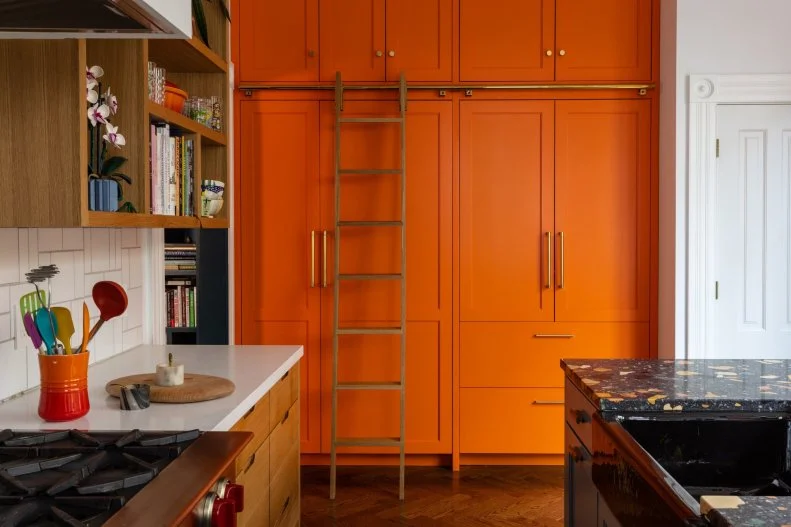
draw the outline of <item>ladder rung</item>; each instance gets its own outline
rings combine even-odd
[[[337,224],[338,227],[362,227],[367,226],[396,227],[403,226],[403,221],[338,221]]]
[[[386,446],[397,447],[401,445],[401,440],[398,438],[337,438],[335,442],[336,446],[358,446],[377,447]]]
[[[400,280],[403,276],[400,274],[341,274],[337,277],[341,280]]]
[[[346,383],[340,383],[336,386],[338,390],[400,390],[402,386],[400,382],[348,382]]]
[[[400,117],[352,117],[350,118],[339,118],[338,121],[340,123],[401,123],[405,120]]]
[[[337,335],[364,335],[368,334],[373,335],[393,335],[402,334],[403,332],[401,327],[347,327],[343,328],[337,328]]]
[[[339,169],[338,172],[340,174],[357,175],[378,175],[399,174],[403,174],[403,169]]]

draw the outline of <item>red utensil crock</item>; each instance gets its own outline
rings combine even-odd
[[[65,355],[39,355],[39,363],[41,386],[38,413],[43,420],[53,422],[74,420],[86,415],[90,409],[87,385],[87,375],[89,360],[89,352],[85,351],[77,354]]]

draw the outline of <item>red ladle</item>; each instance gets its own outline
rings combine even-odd
[[[92,296],[94,301],[100,312],[100,318],[90,331],[88,341],[89,343],[101,327],[103,323],[121,315],[126,311],[128,304],[128,298],[126,292],[120,284],[110,281],[100,281],[95,284],[92,289]],[[80,352],[85,350],[79,349]]]

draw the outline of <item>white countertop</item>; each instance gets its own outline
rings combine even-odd
[[[303,355],[303,346],[184,346],[140,346],[89,367],[88,380],[91,409],[87,415],[77,420],[55,423],[43,421],[37,414],[39,390],[35,389],[0,405],[0,429],[35,430],[48,429],[115,430],[179,430],[226,431],[282,377]],[[227,397],[205,402],[181,404],[152,403],[146,410],[120,411],[119,400],[106,393],[105,384],[110,380],[132,374],[154,372],[156,364],[167,362],[168,352],[172,352],[176,361],[185,364],[185,372],[213,375],[229,379],[235,383],[235,391]]]

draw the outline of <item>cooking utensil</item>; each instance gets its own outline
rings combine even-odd
[[[56,337],[62,343],[65,348],[65,354],[72,354],[71,338],[75,332],[73,321],[70,311],[64,307],[52,307],[51,311],[57,322]]]
[[[38,294],[35,292],[31,292],[20,297],[20,303],[19,301],[21,315],[24,317],[25,314],[34,314],[39,308],[44,306],[41,301]],[[47,297],[45,292],[41,292],[41,296]]]
[[[103,323],[124,313],[128,304],[128,298],[126,293],[121,285],[111,281],[100,281],[95,284],[92,290],[92,295],[95,303],[100,311],[100,318],[91,330],[89,336],[88,341],[89,343],[101,327]],[[82,346],[79,351],[82,351]]]
[[[50,320],[50,330],[53,340],[53,346],[52,351],[49,347],[49,340],[44,336],[50,334],[42,332],[39,326],[39,331],[42,335],[45,345],[47,345],[47,353],[52,354],[57,348],[54,336],[56,334],[55,321],[48,310],[51,304],[51,284],[50,279],[60,272],[56,265],[46,265],[31,269],[25,276],[28,282],[35,286],[37,296],[41,305],[46,307],[47,315],[41,319]],[[48,284],[49,294],[45,295],[38,287],[38,283],[42,282],[47,279]],[[36,322],[38,327],[39,309],[36,313]],[[45,303],[45,296],[48,297]]]
[[[85,351],[87,348],[89,335],[90,317],[88,308],[86,303],[83,301],[83,326],[82,341],[80,346],[76,352]]]
[[[36,313],[35,322],[39,332],[47,351],[47,355],[55,354],[56,349],[56,342],[55,338],[57,322],[50,311],[48,311],[45,307],[41,307]]]
[[[30,338],[36,350],[40,350],[43,341],[39,332],[36,326],[34,318],[32,313],[28,312],[23,315],[23,322],[26,332]]]

